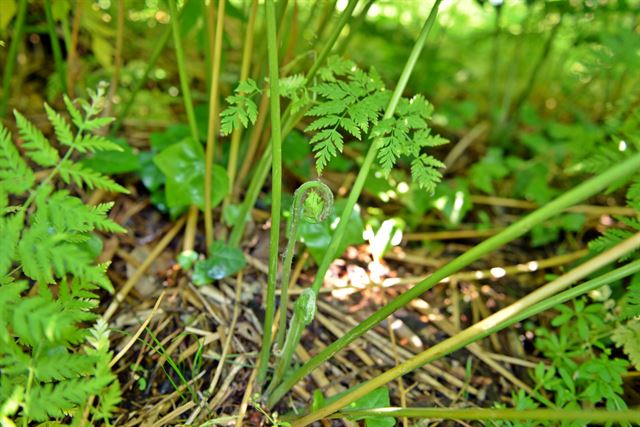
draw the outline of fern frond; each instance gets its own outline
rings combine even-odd
[[[632,320],[625,324],[617,326],[612,335],[612,339],[618,347],[622,347],[626,355],[628,355],[629,359],[636,368],[636,369],[640,369],[640,320]]]
[[[640,317],[640,274],[637,273],[632,277],[631,282],[622,300],[621,306],[622,308],[621,315],[621,319],[624,320],[636,317]]]
[[[54,166],[59,162],[60,158],[57,150],[52,147],[49,142],[44,136],[41,131],[37,128],[21,114],[14,109],[14,114],[19,132],[19,134],[23,140],[23,145],[28,156],[37,164],[44,167],[50,167]]]
[[[82,378],[72,379],[56,383],[38,383],[34,384],[27,400],[28,404],[25,410],[27,416],[37,421],[46,421],[48,417],[57,418],[62,417],[65,413],[70,412],[84,404],[89,397],[93,395],[99,394],[102,389],[107,386],[112,379],[108,377],[84,377]]]
[[[24,226],[24,211],[19,211],[17,214],[5,217],[0,217],[0,236],[2,236],[3,241],[0,247],[0,275],[6,274],[9,270],[12,264],[15,259],[18,243],[20,239],[20,234]]]
[[[108,191],[129,194],[128,190],[111,179],[89,168],[85,168],[79,164],[66,160],[59,164],[59,172],[61,177],[65,183],[70,184],[72,182],[81,187],[85,186],[91,189],[97,188]]]
[[[42,215],[46,215],[47,219],[57,232],[62,233],[75,232],[84,233],[92,231],[96,229],[103,231],[114,232],[126,232],[126,229],[108,218],[107,215],[114,203],[112,202],[100,204],[92,207],[84,204],[81,199],[69,195],[66,191],[62,190],[55,193],[49,197],[48,194],[46,200],[38,198],[39,211]]]
[[[95,119],[85,120],[83,123],[82,131],[86,131],[93,132],[107,126],[115,120],[113,117],[100,117]]]
[[[121,394],[120,385],[118,381],[116,380],[108,387],[100,393],[99,400],[99,404],[96,410],[96,414],[98,418],[102,419],[107,420],[112,416],[117,406],[121,401]]]
[[[316,163],[316,167],[319,173],[321,174],[324,168],[332,158],[336,156],[338,152],[342,152],[343,146],[343,139],[341,134],[334,129],[327,129],[316,134],[309,142],[313,145],[312,150],[315,151]]]
[[[431,193],[433,193],[437,184],[441,181],[442,176],[439,169],[444,167],[445,165],[430,155],[422,154],[421,156],[413,160],[411,167],[411,172],[413,180],[422,188]]]
[[[628,189],[626,194],[627,204],[632,208],[639,212],[640,212],[640,176],[637,176],[631,184]]]
[[[0,343],[6,344],[10,340],[9,335],[9,327],[12,317],[13,309],[21,297],[21,293],[25,291],[28,287],[28,283],[25,281],[18,281],[16,282],[11,282],[0,285],[0,307],[4,308],[0,312]]]
[[[58,346],[49,348],[45,351],[41,350],[38,355],[34,360],[33,366],[35,377],[40,381],[60,381],[87,375],[91,374],[95,368],[96,358],[90,355],[70,353],[66,348]]]
[[[248,127],[249,123],[254,124],[257,118],[258,111],[255,102],[250,98],[255,94],[261,92],[255,81],[250,79],[240,82],[234,92],[235,94],[226,98],[226,101],[229,106],[220,114],[221,120],[221,135],[229,135],[236,129]]]
[[[64,145],[71,146],[74,141],[74,137],[70,127],[66,120],[58,113],[54,110],[46,103],[44,105],[48,117],[54,129],[58,142]]]
[[[63,98],[66,107],[74,124],[78,129],[82,129],[84,121],[80,112],[73,103],[73,101],[65,94]]]
[[[589,242],[589,249],[597,253],[600,253],[605,251],[616,245],[624,240],[628,239],[633,234],[632,231],[619,228],[610,228],[605,230],[601,236]],[[617,218],[625,223],[637,231],[640,231],[640,224],[636,224],[632,221],[622,218]],[[633,257],[637,253],[637,249],[626,254],[620,258],[621,261],[625,261]]]
[[[70,344],[76,330],[75,320],[72,315],[50,300],[40,296],[36,296],[22,299],[15,308],[13,314],[13,327],[14,333],[22,342],[33,346],[40,345],[44,342],[53,345],[68,345]]]
[[[378,76],[374,74],[369,74],[357,69],[353,63],[333,60],[325,71],[320,73],[325,81],[316,85],[311,90],[322,101],[308,110],[306,116],[318,117],[306,127],[305,131],[317,131],[310,141],[316,154],[316,168],[320,174],[327,163],[341,151],[344,144],[343,137],[339,130],[346,132],[358,140],[379,120],[386,98],[383,86]],[[336,77],[346,77],[346,81],[337,79]]]
[[[33,185],[35,181],[35,177],[32,171],[19,153],[12,141],[10,132],[0,123],[0,186],[6,193],[11,194],[20,195],[29,190]]]
[[[89,152],[93,153],[99,151],[111,151],[120,152],[124,151],[122,147],[114,142],[105,137],[91,134],[86,134],[88,135],[83,135],[79,142],[73,147],[78,151],[82,153]]]

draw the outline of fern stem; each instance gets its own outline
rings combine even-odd
[[[406,292],[400,295],[332,343],[306,363],[289,377],[274,394],[272,405],[299,380],[322,363],[394,312],[434,286],[442,280],[490,252],[527,233],[534,225],[539,224],[570,206],[575,204],[601,191],[611,184],[630,175],[640,168],[640,153],[565,193],[546,205],[523,218],[496,235],[480,243],[441,268]]]
[[[197,144],[200,141],[198,131],[192,100],[187,73],[186,72],[185,59],[180,32],[179,25],[178,26],[179,16],[176,4],[176,0],[168,0],[170,15],[171,25],[174,42],[180,82],[183,97],[184,105],[187,116],[192,137]]]
[[[254,34],[258,5],[258,0],[253,0],[251,6],[243,47],[243,54],[239,81],[245,81],[249,76],[254,39]],[[233,197],[233,191],[235,184],[235,180],[237,169],[237,164],[240,141],[243,133],[241,128],[236,128],[232,134],[229,157],[227,172],[229,179],[229,189],[224,201],[224,206],[229,204]]]
[[[270,84],[270,101],[272,137],[272,199],[268,282],[266,301],[266,310],[263,331],[263,337],[260,355],[260,365],[257,376],[257,381],[260,386],[264,383],[268,366],[268,361],[271,349],[271,332],[273,324],[275,311],[275,291],[278,271],[279,249],[281,205],[282,179],[281,121],[280,112],[279,77],[278,49],[276,35],[276,25],[274,0],[267,0],[265,4],[267,31],[267,48]]]
[[[286,330],[287,310],[289,299],[288,290],[293,258],[296,244],[300,221],[303,215],[304,209],[304,203],[310,192],[316,192],[323,199],[323,208],[321,213],[317,217],[312,219],[316,222],[322,222],[329,216],[333,207],[333,195],[329,187],[321,181],[309,181],[301,185],[295,192],[292,206],[287,238],[288,240],[286,248],[281,277],[280,316],[276,342],[279,348],[283,348],[285,334]]]
[[[305,79],[304,86],[308,86],[313,80],[318,70],[325,62],[343,29],[349,21],[354,10],[359,0],[350,0],[347,7],[341,15],[339,20],[316,60],[308,72]],[[246,218],[256,201],[262,186],[265,181],[268,174],[268,166],[271,161],[271,151],[268,145],[264,154],[260,161],[252,178],[246,195],[241,206],[240,218]],[[283,117],[285,124],[283,128],[283,135],[287,136],[304,115],[305,111],[301,111],[293,115],[289,106],[284,112]],[[229,242],[230,245],[237,246],[241,239],[246,225],[244,221],[238,221],[232,230]]]
[[[353,388],[337,400],[316,411],[293,422],[291,427],[299,427],[304,426],[333,413],[386,383],[474,342],[508,326],[524,312],[535,315],[527,309],[546,300],[552,300],[554,305],[558,303],[556,294],[567,287],[593,273],[640,246],[640,232],[609,250],[591,259],[505,308],[499,311],[455,335],[435,345],[391,369],[388,370],[369,381]],[[636,159],[640,159],[640,155],[636,155]]]
[[[62,92],[66,94],[67,90],[66,74],[63,61],[60,43],[56,32],[51,3],[51,0],[44,0],[44,7],[49,35],[54,59],[55,68],[62,87]]]
[[[637,421],[640,414],[637,410],[622,410],[582,409],[578,410],[560,409],[520,409],[510,408],[506,409],[490,408],[398,408],[382,408],[355,410],[344,410],[339,413],[335,414],[335,418],[359,417],[408,417],[426,419],[467,420],[485,420],[489,421],[498,420],[547,421],[582,421],[601,424],[613,422],[630,423]]]
[[[214,161],[216,141],[218,132],[219,97],[222,39],[224,27],[224,17],[226,0],[219,0],[218,3],[213,58],[211,82],[210,86],[209,107],[208,128],[205,159],[205,178],[204,187],[205,207],[204,211],[205,229],[205,237],[208,249],[214,241],[213,212],[211,204],[212,188],[212,170]],[[213,8],[213,1],[208,6]]]
[[[7,61],[4,68],[4,73],[2,85],[2,97],[0,100],[0,119],[5,116],[10,96],[10,88],[18,53],[18,47],[21,42],[23,37],[24,27],[26,17],[28,2],[27,0],[20,0],[19,6],[15,22],[15,24],[7,57]]]

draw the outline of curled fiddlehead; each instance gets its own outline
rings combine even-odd
[[[280,303],[281,311],[278,331],[277,342],[278,348],[283,349],[287,319],[286,312],[289,298],[288,293],[288,288],[292,265],[292,261],[299,230],[300,220],[302,219],[308,222],[317,223],[321,222],[328,218],[331,213],[333,206],[333,194],[328,186],[319,180],[304,182],[295,192],[287,235],[288,241],[285,252],[281,281],[281,298]]]

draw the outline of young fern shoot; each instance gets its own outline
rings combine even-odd
[[[279,348],[283,348],[286,326],[286,314],[289,298],[288,289],[293,257],[301,218],[309,222],[318,223],[324,221],[331,214],[333,206],[333,194],[328,186],[320,181],[310,181],[301,185],[295,192],[291,212],[291,218],[289,224],[287,236],[288,241],[285,253],[281,278],[280,319],[276,342]]]

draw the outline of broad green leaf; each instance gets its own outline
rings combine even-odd
[[[173,217],[177,216],[193,204],[197,205],[200,209],[204,209],[204,185],[205,167],[203,147],[190,138],[186,138],[181,141],[165,149],[154,157],[153,161],[166,177],[165,189],[167,204]],[[212,186],[213,190],[211,200],[212,207],[216,206],[222,201],[228,190],[228,179],[225,169],[215,164],[212,169]]]
[[[214,241],[208,250],[212,255],[204,260],[196,262],[192,278],[194,284],[199,285],[204,285],[231,275],[241,270],[246,264],[243,252],[239,248],[227,246],[223,241]]]
[[[390,407],[389,390],[385,387],[381,387],[369,393],[348,406],[349,409],[369,409]],[[391,427],[395,426],[395,417],[361,417],[359,418],[354,418],[357,420],[364,419],[366,427]]]
[[[236,225],[240,221],[241,209],[241,205],[237,204],[229,204],[223,207],[223,218],[226,224],[230,226]],[[250,215],[248,212],[244,222],[250,221]]]

